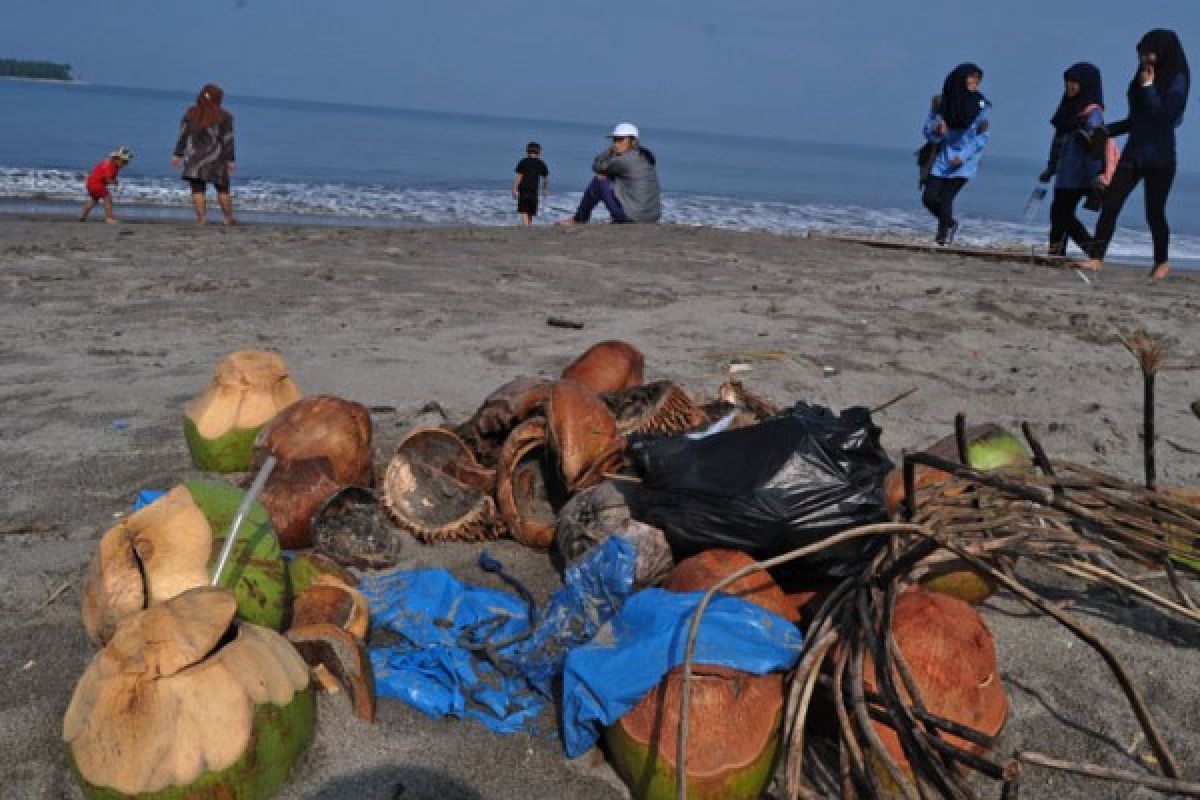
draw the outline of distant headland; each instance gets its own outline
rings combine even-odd
[[[0,58],[0,77],[61,81],[74,81],[71,65],[42,61],[32,61]]]

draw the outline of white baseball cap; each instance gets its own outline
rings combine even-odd
[[[638,129],[634,124],[622,122],[616,125],[608,138],[628,137],[639,138],[639,133]]]

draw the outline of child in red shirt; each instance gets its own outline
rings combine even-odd
[[[103,202],[106,223],[113,224],[118,222],[113,213],[113,203],[107,186],[118,184],[117,175],[120,169],[127,165],[133,156],[128,147],[122,146],[110,153],[108,158],[96,164],[86,180],[85,186],[89,196],[85,203],[78,221],[85,221],[91,211],[99,202]]]

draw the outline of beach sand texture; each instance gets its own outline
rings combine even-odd
[[[193,476],[181,429],[182,408],[206,384],[218,359],[237,348],[278,348],[301,388],[396,410],[374,414],[378,466],[409,425],[435,419],[420,409],[436,401],[454,422],[466,418],[490,391],[520,374],[554,375],[589,344],[605,338],[626,339],[645,352],[647,379],[674,379],[698,395],[711,396],[736,360],[752,368],[735,376],[772,401],[875,406],[914,386],[918,391],[876,415],[893,458],[950,433],[955,412],[1012,427],[1030,420],[1051,454],[1139,481],[1142,381],[1137,364],[1116,338],[1116,330],[1142,326],[1170,343],[1170,363],[1200,365],[1200,274],[1181,273],[1149,286],[1139,272],[1109,269],[1088,286],[1071,271],[943,254],[880,250],[842,242],[669,226],[406,230],[252,226],[202,229],[180,224],[81,225],[61,219],[0,217],[0,797],[75,797],[61,747],[61,719],[72,689],[92,654],[79,617],[79,578],[99,538],[142,488],[165,488]],[[395,701],[382,701],[374,727],[355,721],[343,696],[321,698],[317,738],[282,797],[346,799],[624,797],[625,788],[595,753],[569,763],[555,738],[493,735],[473,722],[431,720]],[[1137,771],[1150,750],[1099,656],[1004,593],[986,605],[1014,712],[1000,752],[1026,748]],[[1106,638],[1137,678],[1188,777],[1200,780],[1200,630],[1095,592],[1071,597],[1077,615]],[[1200,398],[1200,371],[1167,371],[1158,380],[1159,479],[1162,484],[1200,485],[1200,422],[1188,406]],[[1150,793],[1029,768],[1022,797],[1155,797]],[[476,546],[422,547],[407,546],[405,567],[445,566],[468,581],[498,585],[475,567]],[[488,545],[543,600],[559,581],[547,558],[508,541]],[[583,322],[581,331],[547,326],[551,315]]]

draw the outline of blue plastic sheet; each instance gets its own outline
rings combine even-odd
[[[595,743],[603,727],[615,723],[674,668],[683,662],[689,623],[703,593],[678,593],[649,588],[633,596],[609,624],[602,626],[592,642],[572,651],[566,661],[563,682],[563,737],[567,756],[578,757]],[[757,674],[791,669],[797,662],[804,638],[791,622],[739,598],[718,594],[706,608],[697,637],[694,662],[726,667]]]

